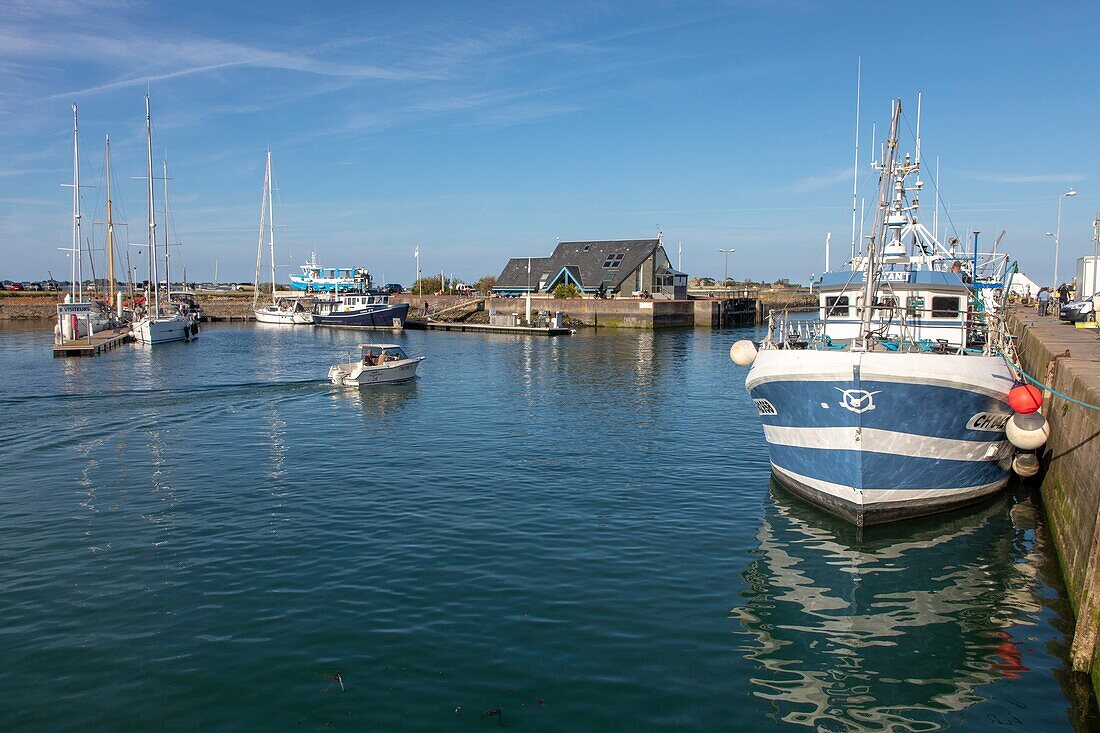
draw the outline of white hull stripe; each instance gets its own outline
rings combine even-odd
[[[921,504],[931,506],[943,503],[965,501],[997,492],[1007,483],[1008,477],[988,484],[972,487],[945,489],[911,490],[898,491],[886,489],[868,490],[859,491],[847,486],[816,479],[787,470],[772,463],[773,470],[790,480],[809,489],[841,499],[847,502],[866,507],[881,503],[892,503]]]
[[[916,435],[878,429],[846,427],[807,428],[763,425],[766,439],[771,444],[802,448],[863,451],[921,458],[969,461],[996,460],[1007,450],[1008,442],[1004,440],[990,441],[971,441]]]

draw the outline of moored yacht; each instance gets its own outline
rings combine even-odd
[[[156,235],[156,225],[154,205],[154,182],[152,164],[150,98],[147,94],[145,98],[146,114],[147,144],[148,278],[152,292],[146,294],[143,311],[136,312],[132,330],[135,340],[140,343],[150,345],[190,340],[197,331],[197,324],[172,301],[170,287],[171,282],[167,214],[167,188],[165,190],[165,236],[164,241],[165,283],[165,303],[161,303]],[[164,181],[167,187],[167,163],[165,163]]]
[[[328,298],[318,299],[315,304],[312,319],[313,324],[319,326],[368,327],[400,327],[407,318],[410,307],[407,303],[391,304],[389,296],[359,292],[342,294]]]
[[[73,167],[72,238],[71,247],[67,250],[72,270],[71,281],[71,291],[57,307],[57,322],[54,328],[55,339],[58,343],[84,337],[112,327],[117,324],[106,304],[86,297],[82,289],[82,267],[84,252],[81,246],[81,233],[80,178],[77,105],[73,103]]]
[[[257,249],[256,270],[253,309],[256,320],[262,323],[285,325],[304,325],[312,322],[312,315],[297,298],[278,297],[276,293],[275,240],[275,229],[273,213],[273,188],[271,152],[267,151],[261,211],[261,219]],[[260,305],[260,272],[263,255],[265,229],[267,233],[270,264],[270,284],[271,302],[266,305]]]

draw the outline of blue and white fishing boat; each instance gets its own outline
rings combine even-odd
[[[1022,474],[1038,467],[1034,454],[1019,455],[1006,436],[1006,426],[1014,416],[1007,399],[1015,384],[1009,362],[1014,359],[1012,340],[1001,321],[999,306],[1008,259],[1003,255],[961,254],[943,246],[917,218],[920,168],[918,132],[915,157],[896,158],[901,104],[898,99],[879,172],[879,200],[865,252],[850,259],[850,270],[822,277],[817,320],[804,320],[773,311],[764,342],[739,341],[730,351],[735,364],[751,365],[745,384],[762,420],[774,476],[783,486],[859,526],[939,512],[978,500],[1005,487],[1013,466]],[[1016,427],[1043,432],[1034,415]]]
[[[317,264],[316,252],[312,252],[310,260],[300,266],[302,275],[289,274],[292,289],[310,292],[368,292],[372,285],[372,277],[366,269],[358,267],[344,268],[328,268]]]
[[[388,296],[365,293],[347,293],[324,298],[318,298],[314,304],[311,322],[317,326],[334,326],[358,328],[399,327],[406,321],[410,307],[408,303],[391,303]]]

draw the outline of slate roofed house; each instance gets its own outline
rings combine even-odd
[[[552,292],[559,284],[574,284],[587,296],[604,295],[625,297],[646,292],[658,297],[686,298],[687,276],[673,269],[660,238],[656,239],[560,242],[549,257],[511,258],[497,279],[493,291],[501,295],[519,295]]]

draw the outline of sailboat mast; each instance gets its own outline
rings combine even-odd
[[[262,263],[262,254],[267,212],[267,193],[270,177],[270,168],[269,165],[265,168],[265,177],[262,191],[261,204],[261,216],[259,226],[254,283],[254,290],[253,309],[258,308],[260,293],[259,288]]]
[[[149,286],[154,298],[154,315],[158,317],[160,312],[159,295],[159,278],[156,264],[155,249],[156,245],[155,234],[154,192],[152,161],[150,99],[148,93],[145,98],[146,112],[147,144],[147,191],[148,231],[147,238],[148,260]]]
[[[111,164],[109,134],[105,138],[106,178],[106,208],[107,244],[109,303],[110,307],[114,308],[115,299],[114,242],[114,235],[111,190]]]
[[[78,123],[77,106],[74,102],[72,106],[73,116],[73,143],[74,159],[73,170],[72,249],[71,254],[72,260],[72,302],[82,302],[83,298],[82,271],[82,260],[80,246],[80,222],[81,218],[79,192],[80,181],[79,170]]]
[[[269,237],[270,262],[271,272],[271,284],[272,304],[275,305],[276,270],[275,263],[274,246],[275,240],[273,214],[273,182],[271,174],[271,153],[269,149],[267,153],[267,171],[266,176],[268,183],[267,189],[268,197],[267,203],[268,211]]]
[[[169,304],[171,303],[170,255],[170,247],[169,238],[170,228],[169,223],[168,172],[166,158],[163,162],[164,190],[164,203],[165,207],[164,218],[164,235],[165,257],[166,285],[166,297]]]

